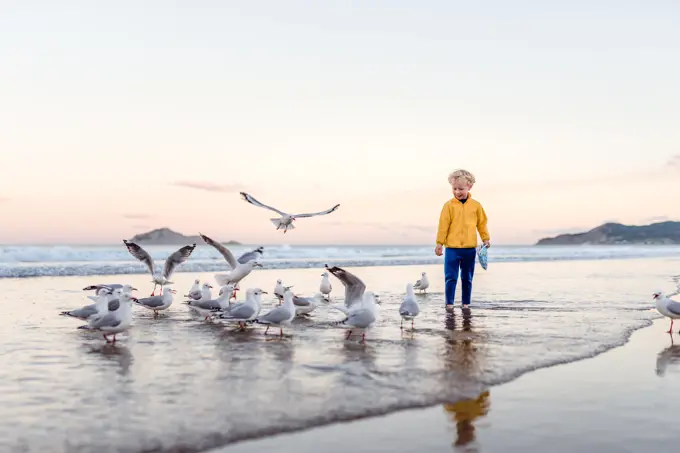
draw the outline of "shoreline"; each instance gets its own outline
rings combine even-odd
[[[254,452],[276,447],[301,453],[323,450],[327,453],[343,452],[356,445],[357,438],[368,447],[360,451],[440,451],[444,448],[461,447],[475,443],[485,452],[506,451],[581,451],[594,445],[602,446],[601,452],[626,450],[616,439],[626,434],[632,443],[637,443],[636,430],[621,431],[620,418],[644,419],[647,424],[667,423],[671,433],[675,412],[669,403],[663,413],[652,408],[653,404],[646,405],[650,414],[616,410],[623,405],[641,405],[639,399],[646,400],[645,389],[655,383],[653,374],[637,379],[642,367],[637,364],[657,355],[655,372],[665,374],[659,368],[678,364],[676,372],[680,377],[680,336],[674,332],[674,346],[670,345],[666,319],[655,319],[651,325],[632,331],[624,344],[588,358],[529,371],[506,383],[490,386],[475,398],[423,408],[412,408],[350,421],[341,421],[326,425],[254,439],[239,441],[226,446],[204,451],[208,453]],[[615,427],[609,446],[600,430],[583,431],[571,437],[560,431],[576,431],[576,427],[564,423],[567,418],[574,418],[574,423],[584,424],[579,417]],[[650,441],[648,433],[639,433],[648,445],[644,448],[655,449],[669,441],[664,435]],[[680,382],[668,379],[660,384],[668,384],[680,397]],[[535,432],[538,425],[551,425],[553,430]],[[616,382],[610,384],[605,376],[615,370]],[[562,450],[556,450],[555,444],[558,440],[565,443]],[[665,400],[664,393],[654,392],[655,399]],[[586,404],[579,406],[578,397],[585,399]],[[599,392],[599,386],[605,386],[604,394]],[[457,433],[452,443],[451,430]]]

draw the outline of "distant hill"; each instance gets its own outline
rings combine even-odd
[[[204,243],[203,239],[199,236],[186,236],[180,233],[174,231],[168,228],[160,228],[148,232],[135,235],[130,241],[140,244],[157,245],[186,245],[195,243],[198,244]],[[226,245],[242,245],[235,241],[222,242]]]
[[[590,230],[586,232],[574,234],[564,234],[553,237],[543,238],[538,241],[535,245],[566,245],[589,244],[680,244],[680,222],[668,221],[641,226],[627,225],[616,223],[607,223]]]

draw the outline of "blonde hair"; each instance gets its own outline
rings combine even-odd
[[[451,185],[457,180],[461,179],[465,180],[469,184],[473,185],[476,181],[474,175],[468,171],[463,169],[459,169],[450,173],[448,177],[448,181]]]

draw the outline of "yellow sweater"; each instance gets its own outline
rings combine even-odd
[[[436,241],[438,245],[443,245],[448,248],[473,248],[477,246],[477,230],[483,241],[490,240],[487,224],[487,216],[481,204],[477,201],[473,199],[469,192],[468,197],[464,204],[455,197],[445,203],[441,211]]]

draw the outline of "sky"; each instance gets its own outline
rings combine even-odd
[[[368,0],[118,1],[114,2],[11,0],[0,3],[0,184],[0,243],[113,243],[153,228],[168,227],[185,234],[204,233],[222,240],[269,244],[434,244],[440,207],[452,196],[446,175],[457,167],[474,172],[477,182],[471,193],[486,209],[493,244],[531,244],[541,237],[586,230],[608,221],[637,224],[680,219],[680,59],[680,3],[673,1],[540,1]],[[297,229],[284,235],[269,222],[272,213],[244,202],[237,193],[244,190],[262,202],[293,213],[323,210],[340,203],[333,215],[296,220]]]

